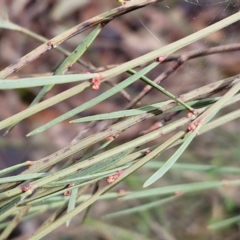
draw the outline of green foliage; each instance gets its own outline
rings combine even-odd
[[[80,59],[107,23],[117,17],[141,7],[157,2],[157,0],[133,0],[124,5],[89,20],[44,43],[30,53],[20,59],[17,64],[10,65],[0,72],[0,86],[1,90],[44,86],[30,107],[0,122],[0,129],[9,128],[6,133],[10,132],[15,125],[39,112],[85,91],[94,85],[94,79],[103,82],[111,81],[115,77],[124,73],[131,74],[116,85],[88,101],[30,132],[27,136],[36,135],[68,119],[75,117],[80,113],[117,94],[135,82],[140,80],[145,84],[165,95],[169,100],[138,108],[136,104],[120,111],[84,117],[70,121],[70,123],[89,122],[93,124],[102,121],[114,119],[114,123],[110,122],[106,128],[99,132],[83,137],[66,147],[41,159],[16,165],[0,171],[0,213],[2,222],[0,226],[3,230],[0,239],[7,238],[19,222],[34,218],[44,211],[52,209],[55,211],[34,234],[30,239],[40,239],[65,223],[69,225],[72,218],[86,210],[97,201],[104,201],[121,198],[122,202],[140,198],[153,199],[157,196],[164,195],[163,199],[154,200],[136,207],[110,213],[106,217],[115,217],[134,213],[169,204],[173,201],[178,201],[180,194],[184,197],[193,192],[199,193],[208,189],[220,188],[229,185],[233,186],[240,185],[240,180],[217,181],[202,181],[161,187],[132,192],[119,193],[115,190],[109,191],[140,168],[147,170],[152,169],[157,171],[144,183],[143,187],[149,187],[170,171],[210,172],[239,174],[239,170],[230,166],[217,167],[209,165],[185,164],[176,163],[196,136],[211,130],[240,117],[240,110],[234,110],[221,116],[217,114],[223,109],[239,101],[240,97],[238,93],[240,89],[239,75],[212,83],[193,90],[180,96],[176,96],[158,85],[159,83],[145,76],[161,63],[156,57],[165,56],[162,62],[170,61],[173,53],[207,36],[240,20],[240,12],[235,14],[168,45],[139,57],[109,69],[98,72],[91,69],[91,73],[71,74],[64,75],[69,68],[77,62],[87,65]],[[45,76],[11,79],[10,75],[53,48],[69,56],[58,67],[53,76]],[[172,122],[167,125],[166,121],[161,128],[154,129],[124,143],[115,144],[115,138],[126,130],[150,118],[167,116],[171,113],[191,114],[180,118],[172,118]],[[93,26],[97,26],[73,52],[69,53],[58,46],[73,36],[82,32]],[[15,31],[19,31],[41,41],[47,40],[7,20],[1,20],[0,27]],[[71,83],[79,83],[73,87],[40,102],[47,92],[56,84]],[[213,229],[226,226],[239,221],[239,216],[209,225],[209,229]],[[85,194],[92,185],[107,177],[109,182],[91,194]],[[169,149],[174,147],[174,152],[170,158],[164,162],[152,161]],[[5,175],[21,168],[27,168],[16,176],[9,177]],[[152,141],[158,139],[165,136],[164,141],[153,146]],[[184,59],[181,54],[177,59],[183,63],[192,57]],[[81,156],[73,162],[71,158],[77,153]],[[13,217],[13,223],[8,225],[7,217]],[[60,196],[67,191],[70,193],[70,197]],[[210,98],[213,93],[218,93],[217,97]],[[205,54],[211,54],[210,48]],[[58,171],[49,171],[54,167]],[[218,49],[218,54],[223,50]]]

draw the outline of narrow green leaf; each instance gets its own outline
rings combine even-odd
[[[85,223],[87,218],[88,218],[90,211],[93,205],[89,205],[86,209],[86,210],[81,221],[81,224],[84,224]],[[93,187],[91,195],[93,196],[99,189],[100,185],[99,186],[99,181],[97,181],[94,185],[94,187]]]
[[[192,108],[187,104],[180,99],[178,98],[174,95],[150,79],[145,76],[144,75],[141,79],[146,83],[162,93],[171,99],[175,101],[185,108],[186,109],[187,109],[191,112],[192,112],[195,110]],[[135,74],[135,72],[136,71],[132,70],[127,71],[131,73],[131,74]]]
[[[203,125],[207,123],[217,114],[227,101],[231,101],[231,97],[232,99],[236,93],[240,90],[240,78],[236,78],[238,79],[235,79],[235,84],[215,103],[210,107],[200,116],[196,119],[195,118],[194,122],[201,122],[201,125]]]
[[[55,119],[44,125],[27,134],[27,136],[31,136],[35,134],[37,134],[46,130],[51,127],[52,127],[61,122],[95,105],[110,97],[128,86],[136,81],[142,76],[149,72],[159,64],[158,62],[153,62],[148,66],[144,68],[137,73],[135,75],[131,76],[112,88],[93,99],[87,102],[76,108],[75,108],[68,112]]]
[[[159,200],[150,202],[150,203],[139,205],[141,206],[134,207],[113,213],[111,213],[103,217],[107,219],[117,217],[126,215],[140,212],[145,211],[158,206],[158,207],[166,203],[168,203],[176,199],[178,197],[176,196],[172,196]]]
[[[0,124],[0,129],[10,126],[32,115],[45,109],[61,102],[81,92],[85,89],[90,86],[90,82],[84,82],[67,90],[41,102],[38,104],[24,110],[8,118],[1,121]],[[67,77],[65,76],[53,76],[53,78],[63,77]]]
[[[203,127],[200,131],[200,133],[204,133],[213,129],[227,123],[240,117],[240,110],[235,110],[237,111],[234,111],[223,116],[203,126]]]
[[[235,167],[226,167],[209,165],[205,165],[186,163],[175,163],[172,167],[171,169],[183,171],[194,171],[205,172],[223,173],[240,174],[240,169],[239,169]],[[151,161],[144,166],[147,168],[154,169],[158,169],[162,167],[165,163],[164,162],[156,161]]]
[[[94,121],[103,120],[107,120],[120,118],[134,116],[153,111],[165,106],[172,102],[173,101],[169,100],[168,101],[157,103],[139,108],[135,109],[119,111],[104,114],[100,114],[81,118],[70,121],[70,123],[76,123]],[[192,107],[196,108],[198,107],[202,107],[213,103],[217,101],[219,98],[208,98],[210,99],[205,99],[196,101],[188,102],[187,104]],[[164,113],[168,113],[183,110],[186,108],[182,106],[176,106],[178,107],[174,107]]]
[[[18,196],[14,198],[9,200],[6,204],[3,205],[5,206],[0,207],[0,222],[8,216],[15,212],[16,210],[16,204],[20,202],[22,197]]]
[[[78,189],[80,188],[75,188],[73,189],[72,189],[68,205],[67,212],[69,212],[73,210],[75,208],[77,195],[78,193]],[[68,219],[66,223],[67,228],[70,224],[71,219]]]
[[[11,172],[23,167],[28,166],[29,166],[29,163],[27,162],[26,162],[12,166],[8,168],[6,168],[2,170],[0,170],[0,176],[3,176]]]
[[[143,187],[147,187],[151,185],[164,175],[174,164],[185,150],[194,138],[196,135],[200,127],[198,126],[195,130],[188,135],[182,144],[179,148],[167,162],[156,172],[144,183]]]
[[[112,111],[110,115],[109,113],[104,114],[100,114],[92,116],[80,118],[69,122],[72,123],[76,123],[94,121],[104,120],[115,119],[120,118],[133,116],[149,112],[155,110],[160,107],[161,107],[170,103],[170,101],[165,101],[167,102],[158,103],[147,106],[142,107],[137,109],[127,110],[113,112]]]
[[[12,79],[4,80],[0,80],[0,89],[12,89],[25,88],[41,86],[53,84],[62,84],[66,83],[84,81],[90,79],[91,79],[97,76],[97,74],[70,74],[68,75],[61,75],[51,76],[37,77],[23,78],[16,80],[17,79],[10,80]]]
[[[37,179],[48,176],[49,175],[51,174],[45,173],[33,173],[35,174],[30,174],[20,175],[8,177],[2,178],[0,178],[0,184],[13,182],[24,181],[28,180]]]
[[[239,223],[240,221],[240,216],[235,216],[237,217],[234,217],[221,221],[214,223],[208,226],[208,229],[214,230],[217,229],[227,227],[230,225],[237,223]]]
[[[99,25],[84,39],[84,41],[80,44],[79,44],[77,48],[62,62],[55,72],[54,75],[60,75],[64,74],[67,70],[73,66],[84,53],[92,43],[96,37],[97,37],[100,32],[103,26]],[[36,104],[41,101],[44,96],[52,89],[54,85],[48,85],[44,86],[30,105],[31,106],[35,105]]]
[[[146,198],[163,195],[177,193],[181,193],[196,192],[206,190],[208,189],[220,187],[225,185],[224,181],[208,181],[204,182],[200,182],[185,184],[176,185],[163,187],[148,189],[136,192],[130,193],[122,198],[125,200],[135,199],[140,198]],[[228,184],[233,185],[240,185],[240,180],[232,180],[234,181],[229,181]]]

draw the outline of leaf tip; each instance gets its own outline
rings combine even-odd
[[[148,180],[143,184],[143,188],[146,188],[150,186],[151,184],[151,182],[150,184]]]
[[[32,131],[25,136],[28,137],[29,137],[37,134],[42,132],[42,130],[40,129],[36,129]]]

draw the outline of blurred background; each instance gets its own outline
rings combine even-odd
[[[134,201],[128,203],[119,201],[96,203],[91,211],[91,216],[93,220],[89,220],[85,226],[78,227],[79,220],[77,216],[67,230],[64,225],[45,239],[162,239],[166,240],[181,239],[224,239],[229,240],[240,239],[240,226],[236,225],[216,231],[207,230],[207,226],[214,221],[220,220],[238,215],[240,211],[239,189],[235,187],[222,190],[216,189],[200,193],[183,196],[177,200],[161,207],[157,207],[151,210],[109,220],[101,220],[103,215],[128,207],[136,206],[144,202],[149,202],[154,199]],[[183,1],[167,0],[133,12],[113,20],[107,25],[82,58],[92,69],[125,62],[173,42],[216,22],[240,10],[240,0],[224,1],[217,0],[213,1]],[[74,124],[62,123],[37,136],[26,138],[25,135],[33,129],[78,106],[112,86],[104,84],[102,88],[97,92],[90,89],[80,94],[35,115],[23,121],[8,135],[0,139],[0,169],[28,160],[35,160],[46,156],[70,144],[75,138],[86,126],[85,124]],[[43,1],[23,0],[1,1],[1,19],[8,18],[15,23],[49,39],[88,19],[120,5],[115,0],[66,0],[53,0]],[[176,95],[182,94],[216,80],[239,74],[240,58],[240,52],[232,52],[200,58],[187,62],[166,80],[161,85]],[[226,166],[239,167],[240,140],[239,119],[210,132],[198,137],[180,159],[181,163],[209,164],[217,166]],[[4,68],[40,45],[37,40],[18,32],[4,29],[0,29],[0,70]],[[0,120],[5,119],[27,108],[38,92],[40,88],[0,91]],[[156,186],[164,186],[190,182],[220,179],[237,179],[237,175],[225,175],[212,172],[198,172],[170,170]],[[234,43],[238,43],[240,39],[240,23],[238,22],[199,41],[181,50],[183,52]],[[51,74],[65,57],[57,51],[52,50],[10,77],[23,77],[35,75]],[[117,95],[78,115],[79,117],[120,110],[128,103],[121,95]],[[127,178],[126,183],[120,187],[126,190],[140,190],[145,180],[153,173],[145,169]],[[133,127],[121,135],[117,140],[116,144],[125,142],[138,136],[140,132],[147,129],[159,119],[155,118]],[[86,31],[64,43],[60,45],[71,52],[91,31]],[[140,102],[142,106],[158,102],[167,99],[156,91],[154,91]],[[144,83],[138,81],[126,89],[133,98],[145,87]],[[22,225],[21,231],[32,231],[45,218],[44,214],[42,218]],[[73,86],[73,84],[62,84],[54,87],[47,97],[51,97]],[[154,79],[162,72],[171,66],[171,63],[165,63],[150,73],[149,77]],[[70,71],[74,73],[83,73],[90,70],[79,64],[75,64]],[[113,79],[112,83],[118,83],[128,75],[122,75]],[[172,150],[161,156],[161,162],[171,156]],[[92,132],[100,131],[104,127],[100,124],[95,127]],[[231,108],[222,111],[231,111]]]

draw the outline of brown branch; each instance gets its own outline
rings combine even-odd
[[[56,47],[62,43],[84,31],[90,28],[106,21],[110,21],[119,16],[123,15],[127,13],[146,6],[153,3],[163,1],[161,0],[132,0],[132,1],[124,5],[111,10],[107,12],[92,18],[66,31],[62,33],[43,44],[38,47],[34,50],[27,54],[10,65],[0,72],[0,79],[3,79],[7,77],[11,74],[16,72],[26,65],[33,61],[50,50]]]
[[[184,62],[188,60],[193,59],[200,57],[205,56],[216,54],[231,52],[240,50],[240,44],[230,44],[226,45],[215,47],[205,49],[201,49],[187,52],[179,55],[174,55],[166,57],[162,62],[163,63],[173,61],[179,61],[179,59],[182,59]]]
[[[240,44],[232,44],[228,45],[224,45],[224,46],[210,48],[187,52],[177,56],[170,56],[166,58],[166,59],[161,62],[166,62],[175,61],[173,65],[165,71],[158,76],[154,81],[155,83],[159,84],[172,74],[174,72],[187,61],[191,59],[193,59],[204,56],[229,52],[235,51],[239,51],[240,49]],[[151,92],[152,88],[150,85],[146,85],[148,86],[145,86],[141,93],[132,100],[125,108],[125,109],[129,109],[135,105],[144,97],[149,93]]]

